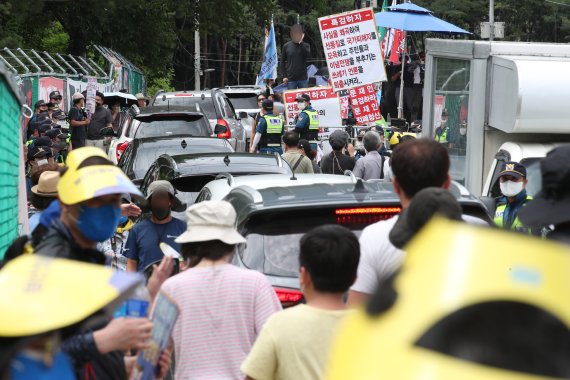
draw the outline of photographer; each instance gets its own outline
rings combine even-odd
[[[321,169],[323,174],[335,174],[344,175],[345,170],[353,170],[356,162],[354,156],[355,153],[353,145],[348,142],[349,136],[344,130],[336,130],[329,136],[329,142],[333,151],[322,159],[321,164]]]
[[[384,165],[385,163],[385,158],[379,154],[378,150],[381,148],[381,139],[379,134],[374,131],[367,131],[363,138],[363,144],[366,151],[366,155],[358,160],[355,165],[353,171],[355,176],[364,180],[373,179],[384,179],[385,175]]]

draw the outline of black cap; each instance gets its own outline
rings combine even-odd
[[[49,119],[47,119],[43,121],[37,124],[36,124],[34,129],[38,130],[39,133],[44,133],[50,129],[52,128],[52,121]]]
[[[413,198],[408,208],[403,211],[389,234],[389,240],[394,246],[401,249],[426,225],[433,216],[438,215],[449,219],[458,221],[462,220],[462,208],[451,192],[443,188],[429,187],[418,192]]]
[[[305,154],[305,155],[309,155],[310,151],[311,153],[312,148],[308,140],[304,139],[300,139],[298,144],[298,148],[302,148],[304,150]]]
[[[297,96],[296,101],[301,102],[301,101],[306,102],[310,102],[311,99],[309,95],[307,94],[301,94]]]
[[[52,114],[52,118],[54,118],[60,120],[65,120],[67,117],[64,111],[60,109],[56,109]]]
[[[349,137],[347,132],[346,131],[337,129],[337,130],[333,131],[329,137],[329,142],[333,150],[337,150],[341,149],[347,145]]]
[[[54,139],[58,137],[63,140],[64,140],[69,136],[60,129],[62,128],[54,128],[45,132],[46,136],[48,136],[50,139]]]
[[[43,100],[38,100],[35,104],[34,106],[36,109],[42,106],[46,106],[47,105],[45,101]]]
[[[542,179],[542,187],[540,192],[534,196],[533,200],[527,203],[520,210],[518,215],[520,219],[525,226],[533,228],[570,222],[570,144],[565,144],[552,149],[540,163]]]
[[[49,102],[48,104],[47,102],[48,109],[51,110],[58,109],[58,105],[54,103]]]
[[[517,162],[507,162],[502,165],[502,167],[501,171],[499,175],[502,177],[503,176],[511,176],[517,178],[522,178],[526,179],[527,175],[526,167],[523,165]]]
[[[52,142],[49,136],[42,136],[42,137],[38,137],[35,139],[34,140],[34,144],[33,142],[34,147],[38,147],[42,146],[44,147],[48,147],[48,148],[52,146]]]
[[[29,148],[28,153],[28,160],[36,159],[40,158],[47,158],[52,157],[52,152],[50,148],[49,147],[41,146],[34,146]]]
[[[267,109],[265,110],[273,109],[274,103],[271,99],[264,99],[262,103],[262,108]]]
[[[61,93],[60,92],[56,90],[57,91],[53,91],[49,94],[49,98],[52,99],[61,99],[62,97]]]

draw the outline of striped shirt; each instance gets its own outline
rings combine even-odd
[[[262,273],[243,269],[228,264],[219,266],[192,268],[169,279],[163,284],[161,291],[176,301],[180,309],[180,314],[172,333],[175,349],[176,366],[175,379],[244,379],[244,374],[240,371],[240,366],[247,356],[266,320],[274,313],[282,309],[273,289]]]

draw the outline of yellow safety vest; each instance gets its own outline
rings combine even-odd
[[[263,118],[266,123],[266,130],[262,135],[262,139],[260,142],[260,147],[281,147],[281,136],[283,132],[284,126],[283,120],[279,116],[269,115],[264,115]]]
[[[504,228],[504,214],[507,208],[507,204],[501,204],[497,206],[495,211],[494,222],[499,228]],[[533,232],[521,222],[518,217],[518,213],[514,220],[510,228],[510,230],[514,231],[523,232],[530,234]],[[529,201],[533,199],[531,196],[527,196],[526,200],[522,207]]]

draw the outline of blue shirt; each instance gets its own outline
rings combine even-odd
[[[304,112],[303,111],[316,111],[312,108],[313,107],[309,105],[302,111],[300,112],[296,120],[295,130],[298,134],[299,133],[304,129],[308,129],[310,124],[310,120],[309,115],[308,115]]]
[[[131,230],[126,243],[124,253],[127,259],[138,260],[137,271],[142,272],[148,265],[160,260],[165,256],[158,245],[162,242],[167,243],[180,253],[180,245],[173,241],[186,230],[186,223],[173,217],[171,221],[165,224],[155,224],[149,219],[144,220],[135,225]]]
[[[62,352],[56,353],[53,357],[53,362],[50,366],[46,366],[40,359],[31,356],[25,353],[19,352],[10,363],[10,374],[7,378],[14,380],[34,379],[39,380],[72,380],[76,379],[71,362],[68,356]]]

